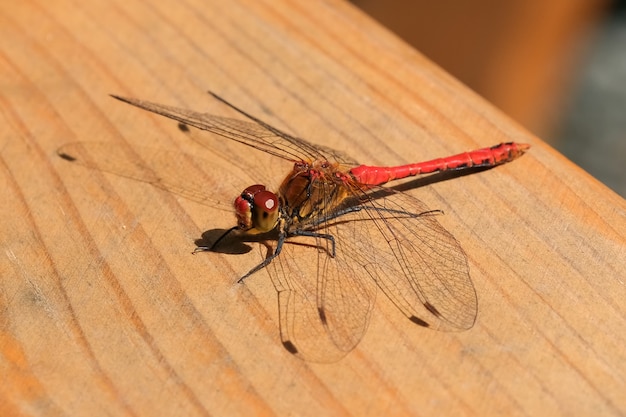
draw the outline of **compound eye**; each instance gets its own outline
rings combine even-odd
[[[253,224],[255,228],[261,232],[266,232],[272,230],[276,225],[279,213],[278,208],[279,204],[277,196],[273,193],[269,191],[264,190],[262,191],[258,191],[254,196],[253,213]]]
[[[261,184],[256,184],[246,188],[242,193],[242,195],[246,195],[253,196],[262,191],[263,191],[267,190],[265,186]]]
[[[243,230],[247,230],[253,227],[252,222],[252,216],[253,204],[248,200],[252,199],[246,194],[241,194],[243,195],[237,197],[234,202],[235,213],[237,218],[237,224],[239,229]]]
[[[259,191],[254,196],[254,206],[266,212],[270,213],[276,211],[278,207],[278,200],[275,194],[269,191]]]

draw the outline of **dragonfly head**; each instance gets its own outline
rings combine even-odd
[[[279,214],[279,204],[277,196],[273,193],[267,190],[264,185],[257,184],[248,187],[236,198],[234,203],[237,220],[237,225],[240,230],[244,230],[250,233],[262,233],[270,231],[276,226]]]

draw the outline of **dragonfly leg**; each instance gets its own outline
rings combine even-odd
[[[332,245],[332,249],[330,255],[330,256],[334,258],[335,256],[335,240],[333,235],[320,233],[306,230],[298,230],[296,231],[291,233],[292,236],[304,236],[318,238],[326,239],[330,241]]]
[[[303,236],[320,238],[329,240],[332,244],[332,250],[331,257],[335,258],[335,240],[333,236],[329,234],[323,234],[304,230],[300,230],[289,234],[281,232],[278,237],[276,249],[272,254],[268,256],[260,263],[240,278],[237,282],[242,283],[245,279],[268,265],[280,254],[285,241],[288,236]]]
[[[271,263],[273,259],[277,257],[280,253],[282,249],[284,243],[287,236],[287,234],[282,231],[279,235],[277,242],[276,249],[272,254],[268,256],[260,263],[240,278],[238,279],[237,283],[242,283],[248,277],[260,270],[264,268]]]

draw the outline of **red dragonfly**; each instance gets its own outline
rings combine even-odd
[[[394,180],[427,173],[483,167],[491,167],[517,159],[530,147],[526,144],[507,143],[430,161],[394,167],[365,166],[332,149],[312,144],[275,128],[211,93],[217,99],[248,119],[244,121],[128,98],[113,96],[121,101],[229,139],[294,163],[276,193],[259,184],[247,187],[233,202],[238,223],[210,247],[198,247],[195,251],[212,250],[231,232],[247,235],[272,234],[271,250],[259,264],[240,278],[239,282],[266,266],[278,293],[281,340],[287,350],[307,360],[322,362],[336,361],[352,350],[361,340],[368,325],[377,290],[381,290],[409,320],[420,326],[449,331],[467,330],[473,326],[477,312],[477,297],[470,278],[466,255],[456,239],[437,222],[436,217],[441,211],[428,209],[422,202],[407,194],[382,185]],[[81,152],[72,143],[59,149],[59,156],[91,167],[124,175],[122,165],[139,163],[134,161],[113,161],[106,155],[112,148],[80,143]],[[137,179],[166,188],[160,177],[133,175]],[[196,135],[194,139],[205,147],[213,148],[211,136]],[[91,159],[81,160],[79,156],[86,149]],[[135,172],[154,172],[140,166]]]

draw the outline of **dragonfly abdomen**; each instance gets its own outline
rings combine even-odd
[[[351,169],[350,172],[356,181],[366,185],[379,185],[394,180],[422,174],[451,170],[457,170],[470,168],[495,166],[504,163],[512,161],[522,155],[530,146],[526,144],[521,144],[509,142],[493,146],[459,154],[443,158],[439,158],[423,162],[398,166],[387,167],[362,165]]]

